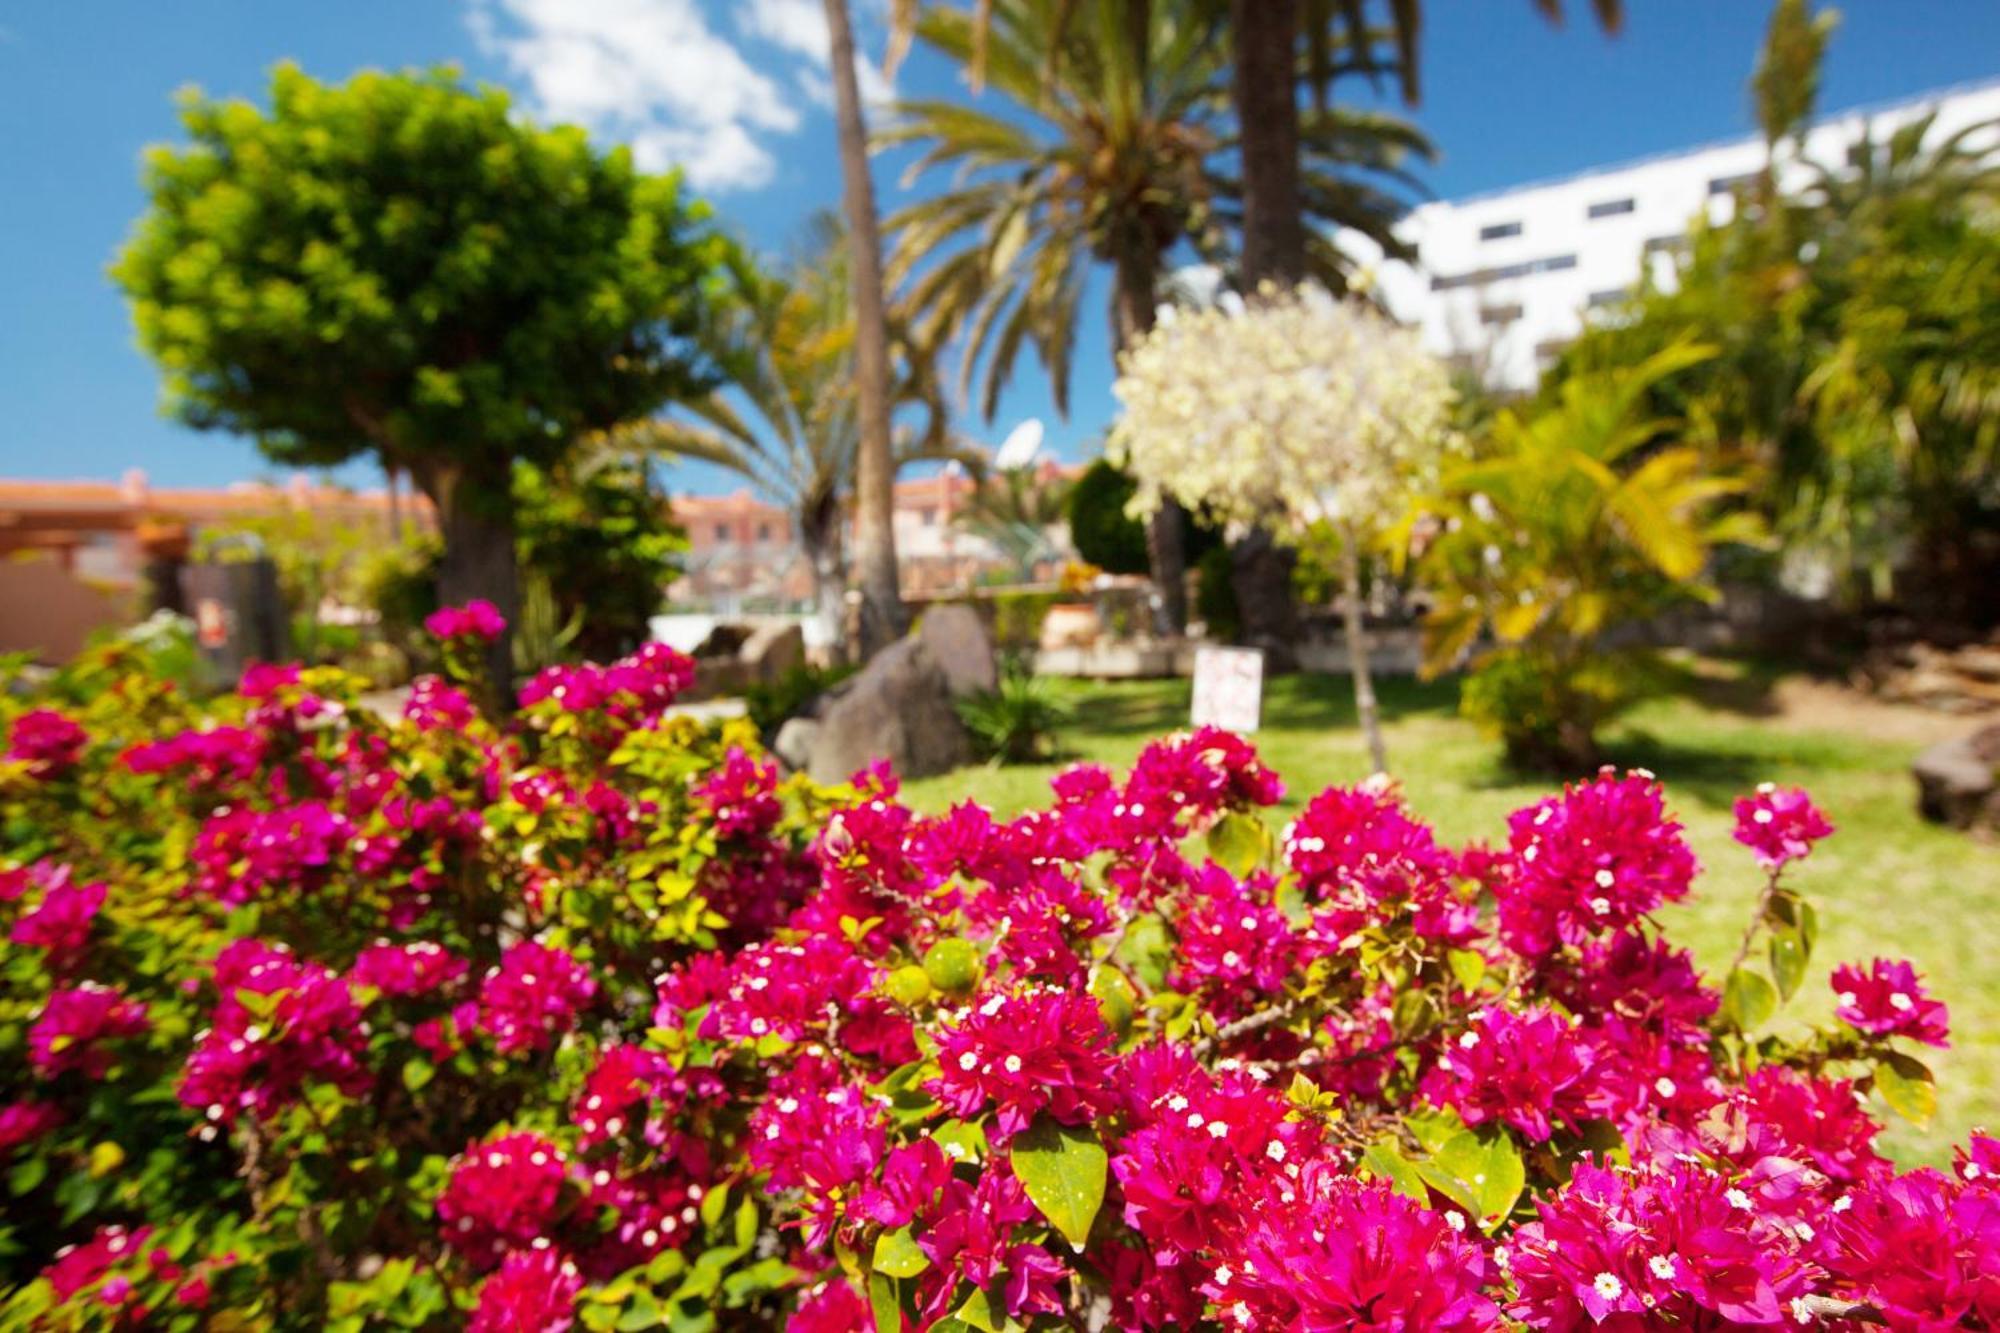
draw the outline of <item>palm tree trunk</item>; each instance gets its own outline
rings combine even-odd
[[[850,645],[845,642],[845,619],[842,597],[845,589],[839,550],[839,508],[836,502],[829,505],[803,508],[798,517],[800,548],[807,562],[814,610],[831,635],[832,655],[835,661],[848,661]]]
[[[859,649],[864,659],[899,638],[907,628],[907,614],[900,598],[893,526],[894,502],[888,355],[880,232],[854,60],[854,43],[847,0],[825,0],[847,221],[852,253],[856,375],[860,438],[855,474],[855,552],[862,598]]]
[[[1360,576],[1360,555],[1357,536],[1352,523],[1342,523],[1342,608],[1358,717],[1368,747],[1373,773],[1387,774],[1388,762],[1370,669]]]
[[[1296,69],[1299,0],[1231,0],[1231,26],[1234,42],[1233,92],[1242,136],[1243,226],[1240,285],[1247,295],[1268,282],[1290,288],[1307,274],[1306,234],[1299,178],[1299,118]],[[1295,600],[1289,583],[1297,554],[1275,536],[1260,529],[1232,544],[1230,564],[1242,640],[1265,650],[1271,670],[1290,669],[1299,632]]]
[[[1299,180],[1299,118],[1295,53],[1297,41],[1297,0],[1230,0],[1234,52],[1233,91],[1240,126],[1244,215],[1240,282],[1246,294],[1268,281],[1291,286],[1306,277],[1306,237]]]
[[[1159,509],[1148,519],[1146,533],[1149,569],[1156,591],[1155,630],[1161,637],[1177,637],[1185,631],[1187,620],[1186,573],[1186,539],[1188,519],[1185,509],[1174,499],[1164,498]],[[1158,256],[1125,256],[1117,263],[1114,302],[1114,357],[1153,327],[1157,305]]]

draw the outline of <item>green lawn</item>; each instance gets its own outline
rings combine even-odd
[[[1952,1010],[1953,1049],[1927,1057],[1939,1075],[1940,1115],[1929,1131],[1893,1128],[1890,1148],[1907,1160],[1941,1160],[1968,1129],[2000,1119],[2000,849],[1919,821],[1907,767],[1923,736],[1951,726],[1926,715],[1902,714],[1822,686],[1800,708],[1775,673],[1707,662],[1710,678],[1698,697],[1666,699],[1645,705],[1612,737],[1612,758],[1659,773],[1705,867],[1694,899],[1663,914],[1670,932],[1712,970],[1727,965],[1759,887],[1761,874],[1730,836],[1732,799],[1762,781],[1805,785],[1834,820],[1839,833],[1819,847],[1795,880],[1819,906],[1824,930],[1814,973],[1793,1009],[1809,1019],[1831,1011],[1824,974],[1837,961],[1883,954],[1909,956]],[[1456,716],[1456,685],[1391,680],[1383,687],[1389,757],[1414,809],[1452,840],[1504,838],[1504,816],[1555,785],[1510,774],[1498,762],[1497,747]],[[1288,781],[1285,815],[1326,785],[1357,781],[1367,770],[1346,678],[1301,676],[1277,680],[1268,687],[1259,751]],[[1185,680],[1074,685],[1077,722],[1065,735],[1066,759],[1126,765],[1148,738],[1186,725],[1189,686]],[[1053,765],[970,769],[907,784],[906,797],[919,808],[936,810],[969,798],[1008,814],[1045,801]]]

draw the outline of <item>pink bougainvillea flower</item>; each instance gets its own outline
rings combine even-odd
[[[179,1089],[180,1100],[213,1123],[203,1132],[212,1135],[216,1124],[230,1124],[246,1109],[259,1117],[294,1100],[307,1082],[327,1082],[353,1096],[366,1089],[373,1079],[359,1058],[367,1043],[361,1013],[345,981],[322,966],[297,960],[286,947],[242,938],[225,947],[216,959],[212,980],[219,999],[209,1029],[199,1037],[188,1058]],[[249,997],[268,997],[253,1008]]]
[[[969,1118],[992,1106],[1000,1134],[1011,1135],[1025,1129],[1036,1114],[1045,1111],[1064,1124],[1083,1124],[1110,1105],[1108,1036],[1097,1001],[1087,993],[1036,990],[1013,995],[997,994],[983,1000],[959,1022],[936,1031],[940,1075],[926,1086],[956,1115]]]
[[[88,739],[86,731],[72,719],[55,709],[36,708],[20,714],[12,724],[6,758],[26,765],[30,773],[39,778],[51,778],[67,771],[75,766]]]
[[[1471,1126],[1498,1119],[1534,1141],[1546,1141],[1558,1125],[1572,1130],[1604,1109],[1604,1055],[1570,1019],[1544,1006],[1517,1011],[1491,1007],[1480,1012],[1464,1030],[1446,1041],[1422,1087],[1427,1098],[1437,1105],[1452,1107]]]
[[[494,604],[482,599],[474,599],[460,606],[443,607],[427,616],[424,622],[426,632],[441,640],[463,639],[489,643],[499,638],[506,628],[506,620]]]
[[[1509,1261],[1519,1294],[1510,1311],[1534,1329],[1570,1333],[1593,1329],[1724,1328],[1782,1325],[1793,1318],[1793,1302],[1807,1293],[1815,1271],[1796,1232],[1761,1212],[1750,1193],[1728,1177],[1691,1161],[1672,1160],[1643,1168],[1608,1170],[1585,1161],[1576,1167],[1570,1186],[1542,1201],[1538,1219],[1514,1232]]]
[[[1536,957],[1559,943],[1580,944],[1597,935],[1626,928],[1660,906],[1686,897],[1698,865],[1678,822],[1666,816],[1661,785],[1650,775],[1637,770],[1620,777],[1607,768],[1594,780],[1574,786],[1508,817],[1512,865],[1494,886],[1502,931],[1517,948]]]
[[[42,1075],[51,1076],[68,1071],[80,1071],[93,1078],[102,1075],[112,1064],[115,1053],[107,1047],[110,1042],[141,1035],[149,1030],[146,1004],[126,998],[116,988],[88,982],[54,991],[29,1031],[30,1063]]]
[[[575,1264],[551,1247],[521,1249],[508,1254],[494,1273],[480,1287],[476,1309],[466,1328],[472,1333],[564,1333],[573,1326],[576,1299],[584,1284]]]
[[[1777,870],[1789,862],[1807,857],[1813,844],[1835,832],[1832,825],[1801,788],[1779,788],[1766,782],[1752,795],[1740,798],[1734,804],[1735,825],[1733,835],[1738,842],[1751,849],[1758,862],[1769,870]]]
[[[75,884],[64,870],[50,876],[41,899],[35,907],[17,921],[10,937],[14,943],[43,950],[52,966],[59,966],[84,949],[92,924],[105,901],[107,889],[104,883]]]
[[[477,1259],[496,1262],[509,1247],[524,1246],[545,1236],[557,1217],[568,1170],[564,1152],[550,1141],[532,1133],[513,1133],[468,1148],[456,1163],[436,1206],[446,1243]]]
[[[413,680],[402,715],[420,731],[427,732],[437,730],[461,731],[477,716],[477,710],[469,696],[459,689],[434,675],[423,675]]]
[[[56,1260],[43,1273],[53,1290],[58,1302],[65,1302],[82,1290],[98,1282],[119,1265],[137,1258],[151,1232],[151,1227],[128,1228],[122,1225],[110,1225],[99,1228],[89,1241],[82,1244],[65,1246],[56,1252]]]
[[[43,1102],[22,1101],[0,1105],[0,1161],[5,1161],[15,1148],[39,1139],[64,1123],[65,1116],[57,1106]]]
[[[1948,1014],[1945,1004],[1930,998],[1909,961],[1877,958],[1865,971],[1851,963],[1835,968],[1829,980],[1837,998],[1836,1017],[1870,1036],[1903,1036],[1941,1049],[1949,1044]]]
[[[718,839],[731,839],[762,834],[776,824],[783,810],[777,794],[778,771],[775,763],[754,759],[739,746],[731,746],[721,766],[693,788],[691,793],[710,811]]]
[[[1491,1260],[1465,1231],[1463,1217],[1430,1211],[1378,1183],[1364,1183],[1334,1164],[1315,1162],[1305,1166],[1295,1186],[1250,1211],[1248,1234],[1210,1273],[1205,1289],[1221,1311],[1226,1326],[1256,1329],[1429,1330],[1439,1333],[1483,1333],[1501,1327],[1500,1311],[1484,1289],[1495,1275]]]
[[[525,940],[506,949],[499,966],[489,971],[480,986],[479,1028],[493,1038],[496,1048],[504,1054],[545,1049],[573,1026],[579,1010],[596,994],[597,986],[588,969],[565,950]]]

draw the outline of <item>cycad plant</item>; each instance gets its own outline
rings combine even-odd
[[[1034,673],[1027,663],[1011,658],[1003,663],[996,689],[968,695],[954,704],[979,753],[996,763],[1027,763],[1053,756],[1057,733],[1074,718],[1061,681]]]
[[[1464,690],[1464,711],[1501,733],[1510,760],[1524,766],[1583,773],[1597,762],[1597,730],[1639,695],[1650,663],[1642,649],[1618,643],[1618,631],[1681,602],[1715,595],[1704,577],[1711,550],[1720,543],[1757,541],[1762,529],[1750,513],[1723,504],[1746,488],[1744,477],[1710,472],[1704,450],[1677,439],[1679,423],[1645,415],[1646,394],[1660,379],[1712,355],[1707,347],[1684,344],[1663,351],[1640,365],[1572,378],[1546,409],[1499,413],[1481,458],[1447,472],[1440,495],[1425,502],[1402,536],[1422,526],[1439,532],[1423,559],[1423,572],[1437,603],[1426,625],[1426,663],[1432,672],[1452,666],[1490,635]]]
[[[1033,578],[1035,566],[1061,557],[1062,547],[1052,535],[1064,522],[1071,484],[1057,471],[1031,466],[992,470],[980,478],[964,509],[953,517],[957,526],[992,547],[1007,563],[1015,578],[1025,581]]]

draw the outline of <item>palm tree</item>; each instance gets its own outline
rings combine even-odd
[[[841,533],[848,499],[855,491],[864,445],[853,283],[846,235],[836,220],[823,214],[810,225],[808,242],[781,277],[748,272],[741,279],[741,300],[717,336],[728,387],[683,406],[679,416],[630,423],[609,433],[603,443],[613,450],[708,462],[731,470],[783,504],[791,514],[810,570],[815,605],[835,626],[848,568]],[[894,320],[888,329],[892,369],[889,402],[925,408],[925,430],[902,432],[891,439],[890,478],[905,463],[963,455],[946,437],[942,395],[930,364]]]
[[[877,142],[925,146],[909,176],[946,166],[956,171],[952,187],[899,212],[888,223],[897,240],[889,272],[919,316],[918,337],[931,344],[962,339],[961,379],[969,388],[983,362],[981,407],[990,418],[1023,346],[1032,344],[1051,381],[1058,410],[1067,411],[1070,364],[1084,292],[1095,265],[1111,269],[1114,350],[1150,329],[1163,279],[1178,251],[1224,263],[1241,214],[1242,185],[1228,168],[1237,146],[1215,34],[1182,6],[1123,0],[995,0],[975,13],[933,8],[914,21],[916,37],[977,75],[1009,104],[1003,112],[936,101],[902,102]],[[1391,116],[1331,112],[1313,121],[1305,145],[1314,169],[1307,204],[1316,220],[1365,232],[1392,252],[1401,250],[1389,228],[1403,206],[1390,184],[1408,181],[1403,162],[1430,149],[1418,132]],[[1174,510],[1148,534],[1167,630],[1184,625],[1179,512]],[[1316,273],[1338,288],[1346,261],[1330,243],[1311,252]]]
[[[1315,113],[1324,115],[1332,82],[1344,74],[1393,75],[1410,107],[1419,102],[1423,0],[1387,0],[1382,23],[1371,21],[1368,0],[1207,0],[1195,3],[1230,29],[1236,110],[1241,125],[1245,215],[1242,281],[1247,291],[1268,280],[1287,286],[1312,276],[1309,260],[1308,191],[1300,175],[1301,150],[1308,140],[1296,91],[1301,80],[1311,88]],[[1591,6],[1604,30],[1615,32],[1622,23],[1622,0],[1591,0]],[[1535,8],[1552,23],[1563,21],[1563,0],[1532,0]]]
[[[853,269],[854,367],[857,396],[859,442],[855,468],[857,561],[861,596],[860,651],[864,659],[902,635],[908,619],[900,597],[893,523],[893,451],[890,372],[880,230],[868,157],[867,134],[860,102],[851,19],[846,0],[825,0],[845,205]]]

